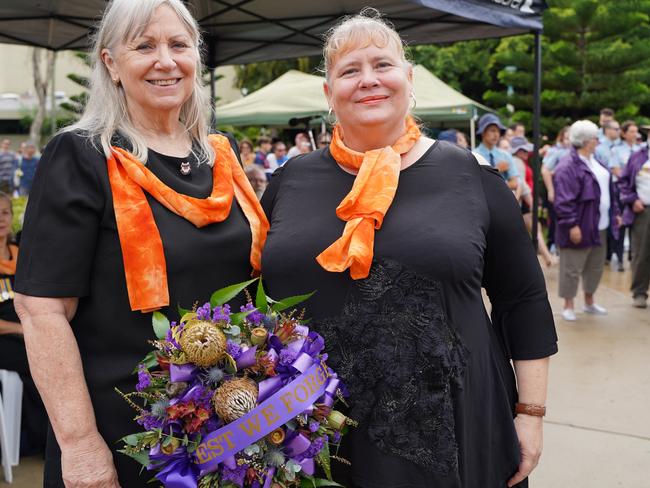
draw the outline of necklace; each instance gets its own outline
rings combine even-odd
[[[186,176],[190,174],[191,172],[191,165],[189,161],[185,161],[187,162],[182,162],[180,165],[180,173],[184,176]]]

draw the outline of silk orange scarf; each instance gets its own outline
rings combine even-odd
[[[261,270],[261,253],[268,231],[269,225],[261,206],[226,137],[221,135],[210,135],[209,140],[216,153],[213,168],[213,187],[210,197],[199,199],[178,193],[164,184],[143,164],[127,151],[114,146],[112,156],[107,160],[108,172],[124,265],[128,293],[131,309],[145,313],[169,305],[169,295],[166,263],[160,234],[144,192],[148,193],[169,210],[191,222],[198,228],[217,222],[223,221],[229,216],[234,196],[242,209],[250,225],[252,236],[250,263],[255,271]]]
[[[0,274],[7,275],[15,275],[18,256],[18,247],[13,244],[9,244],[8,246],[11,258],[7,260],[0,259]]]
[[[316,260],[325,269],[332,272],[341,272],[349,268],[352,279],[361,279],[368,276],[373,258],[375,231],[381,228],[384,217],[394,198],[397,189],[401,164],[401,155],[409,151],[421,136],[421,132],[412,117],[406,119],[406,132],[393,145],[361,153],[350,149],[345,145],[343,131],[339,125],[335,126],[330,147],[330,151],[335,160],[344,167],[358,172],[351,190],[338,206],[336,210],[337,216],[346,223],[342,236],[319,255]]]

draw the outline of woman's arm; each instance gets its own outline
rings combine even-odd
[[[69,322],[75,314],[78,298],[42,298],[17,294],[15,298],[15,308],[23,326],[26,348],[32,376],[43,400],[52,426],[62,453],[61,460],[63,478],[66,488],[114,488],[119,486],[111,452],[97,430],[94,413],[85,379],[79,350]]]
[[[8,321],[0,319],[0,335],[7,334],[22,334],[23,330],[20,323]]]
[[[549,202],[553,203],[555,199],[555,190],[553,184],[553,178],[552,180],[553,175],[551,171],[543,164],[541,168],[541,173],[543,181],[547,190],[547,197]]]
[[[510,487],[524,480],[538,464],[541,455],[543,444],[543,418],[524,414],[518,414],[515,420],[515,426],[520,443],[521,459],[518,471],[508,482],[508,486]],[[521,403],[545,406],[546,400],[548,377],[548,370],[550,359],[546,358],[531,360],[517,360],[513,361],[516,373],[519,401]]]

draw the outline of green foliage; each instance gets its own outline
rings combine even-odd
[[[69,96],[69,102],[64,102],[59,106],[68,112],[69,122],[63,125],[66,125],[77,120],[84,111],[88,98],[88,91],[84,91],[76,95]],[[90,81],[88,77],[79,75],[75,73],[70,73],[66,77],[84,89],[88,89],[90,85]],[[92,62],[89,54],[84,52],[75,52],[75,56],[79,59],[90,69],[92,66]]]
[[[647,41],[650,34],[650,0],[548,0],[549,8],[544,15],[542,99],[542,133],[554,134],[568,122],[583,118],[597,119],[599,110],[604,107],[615,109],[618,120],[632,118],[641,123],[648,122],[647,118],[640,116],[650,108],[650,45]],[[492,65],[499,69],[497,77],[500,87],[486,90],[485,103],[500,109],[506,120],[527,122],[532,119],[533,36],[520,36],[501,40],[491,60]],[[515,110],[511,113],[505,108],[509,105]],[[508,95],[507,86],[513,89]],[[516,67],[515,71],[505,66]]]
[[[12,198],[12,211],[13,215],[12,222],[12,234],[15,236],[22,228],[22,224],[27,203],[27,197],[25,196],[18,197]]]
[[[488,88],[497,87],[495,78],[496,70],[492,68],[490,61],[491,55],[499,44],[499,40],[493,40],[468,41],[458,42],[452,45],[444,46],[425,45],[412,47],[407,50],[407,55],[413,63],[422,65],[446,83],[470,98],[480,102],[483,98],[483,94]]]
[[[250,280],[223,288],[214,292],[210,299],[210,303],[212,307],[222,306],[241,292],[248,286],[257,280],[258,278]]]

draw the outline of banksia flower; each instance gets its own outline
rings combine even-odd
[[[205,321],[196,321],[188,324],[183,331],[180,341],[181,348],[185,353],[188,360],[200,367],[209,367],[214,365],[220,361],[224,356],[226,349],[226,338],[224,332],[212,323]]]
[[[258,396],[258,387],[256,383],[246,378],[238,378],[227,381],[217,389],[212,399],[216,413],[224,422],[229,423],[241,417],[250,411],[255,408]]]

